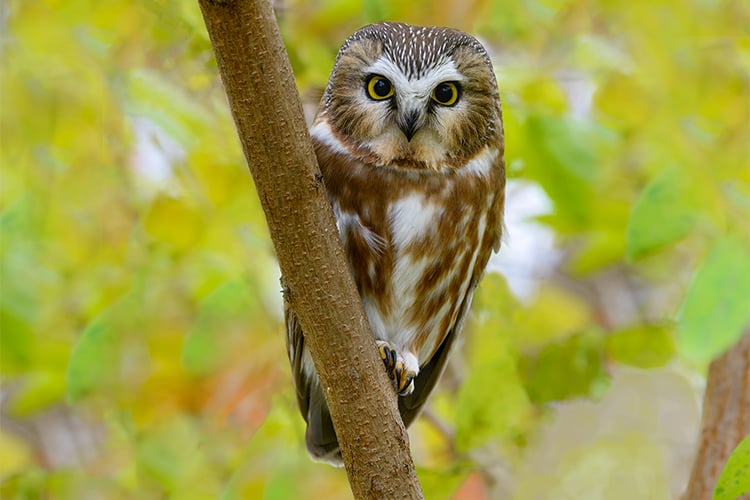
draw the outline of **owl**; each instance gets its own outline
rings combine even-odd
[[[385,367],[399,397],[399,411],[407,427],[417,416],[441,374],[470,306],[472,295],[493,250],[499,250],[502,228],[505,184],[503,123],[496,79],[487,52],[475,38],[460,31],[439,27],[422,27],[390,22],[367,25],[351,35],[340,49],[311,130],[313,144],[349,265]],[[341,454],[328,408],[296,315],[286,306],[287,343],[299,409],[307,424],[306,445],[312,458],[341,466]]]

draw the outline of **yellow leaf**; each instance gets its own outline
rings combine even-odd
[[[598,109],[624,128],[636,128],[647,122],[649,117],[653,112],[654,107],[648,98],[649,94],[634,78],[624,76],[620,74],[615,74],[598,90],[595,96],[595,104]]]
[[[580,330],[584,329],[590,324],[591,318],[590,310],[585,302],[575,295],[561,288],[549,286],[544,286],[539,290],[535,302],[527,309],[517,311],[514,323],[523,327],[523,331],[514,336],[514,341],[522,351],[534,350],[549,343],[561,340]]]
[[[565,94],[556,81],[550,77],[541,77],[533,80],[524,87],[521,92],[521,96],[526,103],[532,103],[536,106],[543,108],[546,113],[557,115],[562,114],[567,108],[567,99]]]
[[[19,472],[31,464],[31,451],[26,443],[16,436],[0,430],[0,480],[11,475]]]
[[[144,220],[144,226],[149,235],[158,240],[168,244],[179,250],[187,249],[197,241],[202,230],[202,217],[199,211],[187,205],[183,200],[162,195],[154,201]]]

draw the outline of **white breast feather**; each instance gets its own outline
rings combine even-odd
[[[412,308],[416,306],[416,288],[428,266],[432,264],[432,259],[427,255],[417,257],[405,252],[404,249],[414,242],[423,239],[433,229],[443,210],[439,205],[428,201],[420,194],[410,194],[395,202],[388,212],[391,232],[391,243],[396,256],[396,262],[392,279],[394,301],[389,317],[385,318],[386,334],[385,339],[404,350],[412,343],[418,332],[415,325],[408,323]]]
[[[393,203],[388,214],[391,227],[393,246],[399,251],[415,240],[424,238],[426,232],[433,228],[437,219],[441,216],[442,210],[440,206],[426,200],[423,195],[417,193],[408,195]]]

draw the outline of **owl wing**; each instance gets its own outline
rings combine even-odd
[[[303,331],[297,317],[287,304],[284,309],[287,331],[287,345],[293,376],[298,407],[307,424],[306,435],[306,443],[308,450],[312,456],[319,460],[326,461],[337,466],[341,465],[341,457],[337,439],[326,401],[316,376],[308,376],[303,367],[303,360],[305,351]]]
[[[297,399],[297,403],[302,415],[306,417],[309,404],[309,381],[304,372],[302,366],[302,362],[304,350],[304,336],[296,315],[286,303],[284,310],[287,338],[287,348],[292,370],[294,385]]]

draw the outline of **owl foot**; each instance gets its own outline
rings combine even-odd
[[[385,366],[387,372],[396,390],[400,396],[406,396],[410,394],[414,391],[414,380],[418,371],[418,363],[415,357],[411,353],[407,353],[406,356],[402,356],[392,345],[385,341],[378,340],[377,343],[379,352]]]

